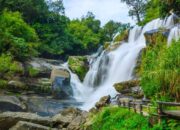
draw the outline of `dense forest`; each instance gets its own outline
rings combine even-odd
[[[71,19],[66,16],[66,11],[62,0],[0,0],[0,94],[7,90],[9,95],[21,95],[21,92],[33,90],[38,92],[43,88],[38,89],[34,88],[39,77],[43,79],[52,76],[52,72],[54,69],[41,72],[28,64],[34,58],[38,58],[56,60],[60,60],[64,62],[68,61],[69,67],[70,69],[67,71],[63,70],[63,75],[70,83],[70,78],[72,78],[72,73],[67,72],[71,71],[79,76],[80,81],[83,82],[88,71],[90,69],[87,56],[94,54],[102,46],[106,54],[116,49],[121,45],[121,41],[127,42],[129,32],[135,25],[133,26],[128,23],[116,22],[112,20],[103,25],[101,23],[92,12],[88,12],[78,19]],[[141,81],[138,81],[143,91],[143,96],[151,100],[154,107],[157,107],[156,101],[180,102],[180,40],[172,40],[171,44],[167,46],[167,37],[162,36],[162,32],[166,32],[170,30],[165,28],[158,28],[156,34],[152,34],[155,38],[148,43],[145,49],[142,49],[139,62],[134,71],[135,75]],[[83,130],[89,129],[94,130],[110,130],[127,129],[138,130],[142,129],[146,130],[151,129],[155,130],[164,129],[176,129],[180,128],[179,120],[170,120],[157,124],[157,122],[149,125],[149,118],[129,111],[122,108],[112,107],[106,104],[107,107],[97,110],[91,109],[89,116],[83,123]],[[119,0],[124,3],[129,7],[129,15],[135,21],[136,25],[144,27],[149,22],[157,18],[166,19],[170,14],[175,14],[177,25],[179,29],[180,17],[180,0]],[[30,83],[30,87],[26,85],[18,83],[19,84],[12,89],[8,82],[15,80]],[[50,94],[52,82],[49,86],[40,91],[43,93]],[[71,112],[77,116],[85,116],[81,113],[70,109],[70,111],[65,111],[66,114]],[[107,72],[99,69],[96,73],[100,72],[97,79],[100,80],[100,76]],[[65,127],[69,123],[57,120],[62,123],[65,123],[58,126],[58,128]],[[98,67],[100,68],[103,64],[103,62],[108,65],[109,59],[102,62]],[[111,42],[116,44],[111,49]],[[2,124],[0,120],[0,130]],[[48,127],[55,125],[49,124]],[[99,81],[95,83],[100,85]],[[57,90],[61,92],[65,90]],[[179,109],[179,107],[175,107],[175,109]],[[57,73],[62,73],[57,71]]]

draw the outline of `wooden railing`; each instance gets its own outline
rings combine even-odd
[[[158,103],[157,101],[158,107],[154,107],[154,106],[150,104],[150,101],[141,102],[133,101],[121,101],[119,100],[118,104],[120,107],[124,107],[130,110],[132,110],[136,113],[138,113],[145,116],[149,116],[150,114],[154,116],[158,116],[160,122],[161,120],[161,119],[165,117],[167,118],[178,119],[179,121],[180,117],[180,109],[176,110],[172,110],[168,111],[165,109],[165,106],[170,106],[170,107],[174,106],[178,106],[179,108],[180,104],[180,103],[168,102],[162,102],[158,101]]]
[[[163,102],[159,101],[157,102],[158,106],[158,115],[161,116],[166,116],[166,117],[180,120],[180,103],[172,102]],[[170,110],[164,109],[169,106],[170,107],[177,107],[176,110]]]

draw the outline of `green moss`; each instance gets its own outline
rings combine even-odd
[[[124,31],[115,37],[114,42],[127,41],[129,32],[130,31],[126,30]]]
[[[131,81],[127,81],[119,83],[114,84],[114,86],[116,90],[117,91],[121,93],[122,90],[127,89],[138,86],[139,84],[139,80],[129,80]]]
[[[30,77],[35,77],[39,74],[39,70],[36,69],[32,67],[28,67],[28,73]]]
[[[88,60],[87,62],[87,57],[79,56],[70,56],[68,60],[68,63],[69,67],[72,71],[72,72],[76,73],[79,77],[82,82],[88,70],[88,64],[87,66]]]
[[[0,88],[6,88],[8,83],[8,81],[0,79]]]

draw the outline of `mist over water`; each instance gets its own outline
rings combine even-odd
[[[110,52],[100,49],[97,53],[93,55],[89,58],[90,68],[84,79],[83,83],[79,80],[77,75],[76,75],[71,72],[71,83],[73,90],[74,94],[74,98],[78,101],[84,102],[84,105],[80,107],[85,110],[88,110],[93,107],[96,102],[102,97],[108,95],[115,96],[117,93],[114,88],[113,85],[116,83],[128,80],[133,79],[133,72],[135,65],[136,67],[136,62],[141,49],[146,47],[146,43],[144,35],[145,32],[161,28],[171,29],[168,38],[168,44],[170,44],[173,39],[178,40],[180,37],[180,28],[177,24],[177,26],[174,25],[173,17],[173,13],[172,15],[168,17],[164,20],[158,19],[156,19],[148,23],[143,27],[136,26],[129,31],[129,35],[128,42],[121,43],[121,45],[115,50]],[[66,68],[68,68],[66,63]],[[113,47],[113,43],[112,41],[112,45]]]

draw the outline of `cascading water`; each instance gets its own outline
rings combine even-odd
[[[119,82],[129,80],[133,78],[133,70],[136,64],[136,62],[138,55],[142,48],[146,47],[146,43],[144,35],[145,32],[156,29],[161,28],[161,27],[170,29],[170,31],[168,39],[168,43],[169,43],[173,40],[171,39],[176,39],[176,40],[180,37],[180,33],[179,26],[174,27],[173,16],[172,14],[171,16],[165,19],[166,20],[156,19],[154,20],[145,25],[143,28],[141,27],[136,26],[132,29],[130,30],[129,34],[129,38],[127,43],[122,43],[116,50],[108,52],[106,51],[102,51],[100,55],[99,54],[95,57],[90,60],[90,68],[85,78],[83,83],[81,83],[77,76],[71,72],[71,84],[73,88],[74,92],[74,98],[79,101],[85,102],[81,109],[89,110],[102,96],[109,95],[115,95],[116,93],[115,89],[113,88],[113,84]]]

